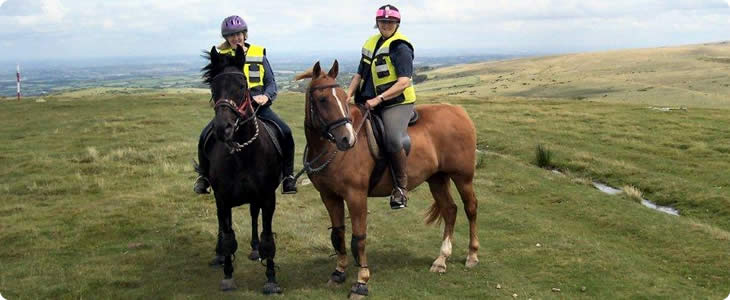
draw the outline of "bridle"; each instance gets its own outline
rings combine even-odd
[[[332,89],[342,87],[338,84],[331,84],[327,85],[315,86],[310,87],[307,96],[309,99],[310,123],[313,122],[314,118],[318,119],[321,126],[320,135],[335,144],[336,140],[332,132],[334,129],[347,124],[352,124],[352,118],[343,115],[343,117],[328,123],[320,115],[319,111],[313,103],[314,99],[313,92],[317,90],[332,88]],[[312,164],[318,161],[328,153],[327,149],[309,161],[306,160],[308,155],[309,148],[307,143],[303,155],[303,169],[295,175],[295,180],[305,172],[309,175],[314,174],[326,168],[332,161],[338,152],[336,148],[332,151],[327,160],[322,163],[317,167],[313,167]],[[362,127],[368,119],[370,110],[366,109],[361,122],[354,134],[357,137]],[[305,123],[305,127],[314,130],[318,129],[312,124]],[[346,101],[345,111],[349,114],[349,101]],[[340,99],[335,96],[338,102]]]
[[[238,152],[256,140],[259,134],[259,129],[258,122],[255,120],[260,106],[255,109],[253,107],[253,103],[248,89],[244,89],[240,107],[236,102],[228,98],[216,100],[214,108],[216,110],[221,107],[227,108],[234,112],[236,119],[233,128],[233,133],[237,132],[238,128],[252,120],[254,120],[255,128],[255,135],[243,144],[233,141],[229,142],[230,153]],[[210,82],[213,82],[221,77],[226,75],[231,76],[239,76],[246,80],[244,73],[240,72],[223,72],[213,77]],[[246,110],[251,110],[252,113],[250,117],[245,118]]]
[[[332,142],[336,142],[332,131],[339,127],[344,126],[347,124],[352,124],[352,119],[345,115],[341,118],[332,121],[328,123],[322,118],[317,106],[313,104],[314,99],[313,95],[314,91],[332,88],[332,89],[342,87],[338,84],[328,84],[330,85],[314,86],[310,87],[308,96],[310,101],[309,102],[310,117],[312,117],[311,123],[315,118],[320,122],[321,136]],[[345,111],[349,114],[349,102],[346,103]],[[317,129],[311,124],[305,124],[308,128]]]

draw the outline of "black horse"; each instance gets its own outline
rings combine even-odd
[[[216,249],[216,256],[210,264],[215,265],[223,264],[224,278],[220,288],[225,291],[235,289],[233,278],[233,259],[238,246],[232,226],[232,208],[244,204],[249,204],[252,221],[251,252],[249,258],[266,260],[266,271],[267,281],[263,289],[264,294],[280,293],[281,289],[276,281],[274,257],[276,252],[272,222],[276,204],[275,191],[282,177],[281,171],[283,162],[261,120],[256,116],[257,106],[250,96],[243,70],[245,55],[241,47],[236,48],[235,56],[219,54],[214,47],[203,56],[209,59],[210,63],[202,69],[204,82],[210,87],[214,103],[215,115],[213,122],[213,136],[204,146],[204,152],[210,163],[209,174],[200,174],[208,177],[215,195],[219,228]],[[258,235],[258,221],[259,211],[263,212],[263,230],[259,241]]]

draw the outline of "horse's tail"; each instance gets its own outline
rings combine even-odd
[[[192,161],[193,167],[195,171],[196,172],[200,175],[202,176],[206,176],[202,173],[202,170],[197,162],[193,159]]]
[[[430,207],[427,212],[424,219],[425,219],[425,223],[428,225],[433,224],[435,221],[437,225],[440,225],[443,219],[442,216],[441,210],[437,203],[435,201]]]

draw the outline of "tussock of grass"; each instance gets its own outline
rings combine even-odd
[[[544,146],[540,144],[539,143],[536,147],[535,154],[535,160],[536,164],[538,167],[547,169],[553,167],[553,165],[551,161],[552,157],[552,154],[549,149],[548,149]]]
[[[98,150],[94,147],[88,147],[86,148],[87,152],[89,161],[93,162],[99,160],[99,154]]]
[[[625,196],[630,199],[639,202],[643,199],[643,193],[637,188],[631,185],[625,185],[621,188]]]

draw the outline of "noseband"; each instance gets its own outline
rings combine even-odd
[[[248,89],[244,89],[243,96],[241,100],[242,103],[239,107],[234,100],[228,99],[220,99],[216,100],[214,109],[218,109],[220,107],[225,107],[230,109],[237,115],[237,119],[243,119],[247,108],[252,106],[251,98]],[[213,77],[211,81],[212,82],[218,79],[222,76],[228,75],[239,76],[245,80],[245,75],[241,72],[224,72]]]
[[[320,113],[316,106],[311,102],[315,101],[313,95],[314,91],[319,90],[331,88],[337,88],[341,86],[338,84],[332,84],[330,85],[316,86],[310,87],[309,94],[310,101],[309,105],[310,113],[312,117],[318,119],[321,126],[321,135],[332,142],[335,142],[335,138],[332,131],[341,126],[348,124],[352,124],[352,119],[348,117],[343,116],[343,118],[337,119],[333,121],[328,123],[322,118]],[[349,103],[346,103],[347,107],[346,110],[349,115]],[[311,125],[306,125],[312,128],[315,127]]]

